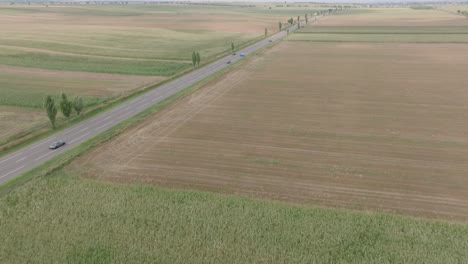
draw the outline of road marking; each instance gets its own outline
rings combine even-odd
[[[145,97],[141,98],[140,98],[134,101],[133,103],[135,103],[146,98],[143,98]]]
[[[45,157],[55,152],[51,150],[50,149],[48,153],[37,158],[34,160],[36,161],[43,158],[44,157]]]
[[[104,127],[112,123],[114,121],[111,121],[107,123],[101,126],[100,126],[94,130],[99,130]]]
[[[111,110],[111,112],[115,111],[125,106],[125,104],[123,104]]]
[[[15,162],[17,163],[25,159],[27,157],[24,157],[20,159]]]
[[[61,133],[64,135],[74,130],[76,128],[74,127],[69,129],[66,131]]]
[[[83,135],[71,141],[70,141],[69,145],[70,144],[84,137],[90,133],[88,132]]]
[[[88,127],[84,128],[77,132],[72,130],[75,130],[75,128],[68,131],[62,134],[64,135],[68,133],[73,131],[74,132],[79,133],[84,131],[88,129]]]
[[[120,116],[121,117],[123,117],[130,114],[130,112],[127,113]]]
[[[45,142],[49,140],[53,140],[56,139],[56,136],[51,137],[53,138],[47,138],[41,141],[30,147],[31,150],[39,146]]]
[[[146,103],[145,105],[143,105],[135,109],[135,111],[137,111],[142,108],[147,107]]]
[[[111,116],[106,117],[104,120],[107,120],[113,117]]]
[[[14,158],[22,154],[22,152],[19,153],[11,157],[0,162],[0,164]]]
[[[25,165],[22,166],[4,175],[0,176],[0,179],[5,177],[23,168]]]

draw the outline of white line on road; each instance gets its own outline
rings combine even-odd
[[[70,144],[84,137],[90,133],[88,132],[83,135],[69,142],[69,144]]]
[[[19,153],[11,157],[0,162],[0,164],[14,158],[22,154],[22,152]]]
[[[111,121],[103,125],[96,128],[95,130],[99,130],[104,127],[112,123],[114,121]]]
[[[4,175],[0,176],[0,179],[5,177],[23,168],[25,165],[22,166]]]
[[[111,116],[106,117],[104,120],[107,120],[113,117]]]
[[[111,112],[115,111],[125,106],[126,104],[125,103],[111,110]]]
[[[27,158],[25,157],[22,158],[16,161],[16,163],[17,163]]]
[[[29,148],[31,150],[39,146],[43,143],[49,140],[53,140],[57,137],[55,136],[51,137],[53,138],[47,138],[37,143]]]
[[[133,103],[135,103],[146,98],[143,97],[141,98],[140,98],[134,101]]]
[[[151,101],[154,102],[160,99],[162,97],[160,96],[156,97],[156,98]]]
[[[76,128],[74,127],[71,128],[66,131],[61,133],[64,135],[74,130]]]
[[[143,105],[142,105],[139,107],[134,110],[137,111],[142,108],[149,107],[145,104]]]
[[[35,161],[39,160],[55,152],[50,150],[48,150],[50,151],[46,154],[39,157],[35,159]]]
[[[87,127],[83,129],[78,132],[82,132],[88,129]]]

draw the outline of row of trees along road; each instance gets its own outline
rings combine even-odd
[[[84,105],[81,97],[75,97],[73,101],[69,101],[65,93],[61,93],[61,100],[59,104],[59,108],[63,115],[68,119],[74,109],[78,116],[82,112]],[[57,107],[55,104],[55,100],[50,95],[46,97],[45,104],[47,115],[51,123],[53,129],[55,129],[56,118],[58,111]]]
[[[310,15],[312,19],[316,19],[316,15],[328,14],[333,13],[340,11],[342,11],[347,8],[350,8],[348,7],[338,6],[337,5],[335,9],[322,10]],[[192,56],[192,62],[194,67],[199,66],[200,62],[200,54],[197,52],[193,51]],[[300,27],[300,16],[297,16],[297,20],[296,21],[291,16],[291,18],[287,20],[287,23],[291,25],[298,23],[298,27]],[[305,13],[304,18],[306,19],[305,20],[306,25],[309,21],[309,14]],[[278,25],[279,31],[283,30],[283,26],[282,22],[278,22]],[[264,35],[266,38],[268,34],[268,30],[266,27],[264,30]],[[231,51],[234,52],[235,48],[234,43],[231,43]],[[460,9],[458,13],[462,12],[460,11]]]

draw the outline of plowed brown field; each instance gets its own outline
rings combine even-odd
[[[453,44],[411,44],[315,43],[285,42],[271,49],[264,57],[245,62],[232,72],[214,81],[119,136],[80,158],[70,168],[85,172],[87,176],[110,181],[152,183],[164,186],[190,188],[316,205],[383,210],[421,216],[438,217],[449,219],[468,219],[468,136],[467,132],[468,96],[466,84],[468,79],[468,46]]]

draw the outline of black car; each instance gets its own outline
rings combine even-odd
[[[232,55],[236,55],[236,52],[233,52]]]
[[[231,61],[227,61],[226,64],[231,64]]]
[[[55,141],[57,142],[53,142],[49,147],[49,149],[55,149],[59,148],[64,145],[65,145],[65,142],[63,141]]]
[[[270,42],[272,42],[271,38],[269,41]]]

